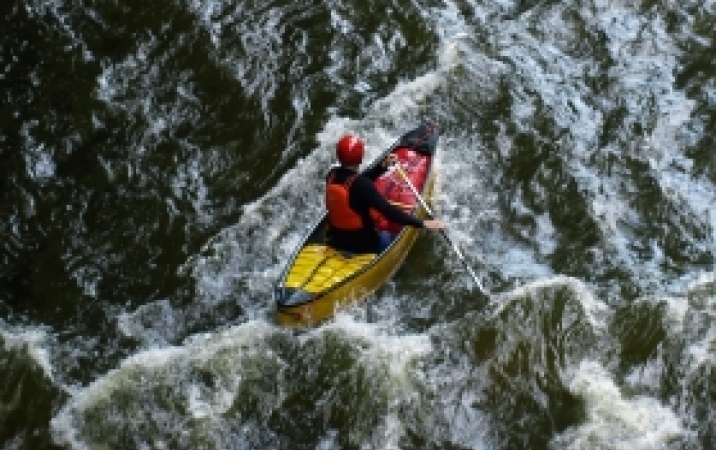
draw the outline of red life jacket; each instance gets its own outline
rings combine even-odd
[[[363,219],[349,207],[349,191],[350,187],[358,175],[356,174],[351,176],[342,184],[333,182],[334,177],[334,173],[331,173],[327,181],[325,200],[329,224],[333,227],[340,230],[353,231],[358,230],[363,228]]]

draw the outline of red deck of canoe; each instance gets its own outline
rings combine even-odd
[[[403,205],[409,206],[411,210],[418,201],[410,188],[395,170],[390,169],[375,181],[376,188],[391,202]],[[402,167],[417,190],[421,192],[426,179],[426,175],[430,162],[430,156],[422,154],[408,147],[402,147],[397,149],[393,152],[398,158]],[[376,227],[380,230],[385,230],[395,233],[400,232],[401,226],[389,221],[378,213],[374,213],[374,218],[376,223]]]

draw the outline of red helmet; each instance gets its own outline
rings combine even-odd
[[[345,166],[353,166],[360,165],[362,161],[364,153],[364,144],[362,140],[355,136],[351,135],[344,135],[338,142],[336,148],[338,158],[341,164]]]

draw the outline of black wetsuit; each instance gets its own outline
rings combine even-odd
[[[362,218],[363,229],[351,231],[329,227],[327,231],[327,243],[335,248],[354,253],[376,253],[379,249],[379,237],[373,220],[369,212],[371,208],[378,211],[390,221],[404,225],[423,228],[423,221],[405,212],[399,208],[390,204],[377,190],[373,182],[386,171],[382,166],[377,166],[356,177],[349,189],[349,207]],[[331,173],[334,173],[333,183],[344,184],[348,178],[357,172],[343,167],[336,167],[329,172],[327,180]]]

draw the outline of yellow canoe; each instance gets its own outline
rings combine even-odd
[[[292,327],[307,327],[329,319],[337,312],[364,299],[388,281],[401,265],[417,238],[420,230],[412,227],[397,227],[393,224],[383,223],[379,226],[390,227],[397,234],[391,245],[380,254],[347,255],[324,244],[327,222],[325,213],[292,255],[275,287],[276,319],[279,324]],[[372,164],[378,164],[390,153],[395,154],[418,190],[428,200],[434,184],[434,162],[439,134],[439,127],[433,122],[427,122],[405,134]],[[411,204],[413,213],[422,218],[428,216],[411,191],[389,172],[376,181],[376,186],[394,203]]]

